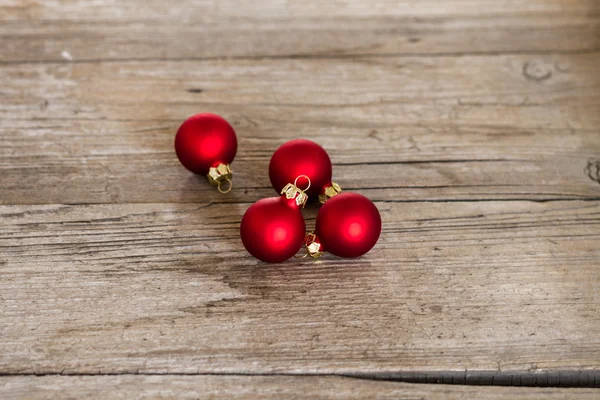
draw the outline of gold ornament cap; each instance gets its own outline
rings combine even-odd
[[[216,166],[209,169],[209,173],[207,175],[210,184],[217,186],[220,193],[228,193],[232,188],[232,171],[229,164],[220,163]],[[223,190],[222,186],[224,182],[228,183],[227,189]]]
[[[316,235],[312,232],[306,234],[304,242],[308,254],[313,258],[318,258],[322,256],[323,252],[323,247]]]
[[[295,199],[296,206],[300,206],[303,208],[308,200],[308,196],[305,192],[311,186],[310,178],[305,175],[300,175],[295,179],[294,183],[289,183],[281,190],[281,195],[285,195],[287,199]],[[308,181],[308,186],[304,189],[298,188],[297,183],[298,179],[302,177],[306,178]]]
[[[331,184],[325,187],[322,192],[318,197],[321,204],[323,204],[328,200],[334,196],[342,192],[340,185],[334,182],[331,182]]]

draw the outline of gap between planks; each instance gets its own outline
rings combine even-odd
[[[489,370],[457,371],[425,371],[403,372],[343,373],[257,373],[232,372],[228,373],[194,372],[176,372],[162,373],[158,372],[146,373],[135,371],[105,372],[91,373],[63,372],[40,372],[12,373],[0,372],[0,377],[8,377],[31,376],[39,377],[46,376],[174,376],[230,376],[253,377],[342,377],[362,380],[385,381],[424,384],[443,384],[481,386],[559,387],[600,388],[600,370],[576,370],[538,371],[493,371]]]
[[[600,197],[573,197],[571,198],[552,198],[540,199],[518,198],[493,198],[471,199],[416,199],[374,200],[375,203],[467,203],[490,202],[524,202],[541,203],[578,201],[591,202],[600,201]],[[204,204],[208,207],[214,204],[253,204],[255,201],[250,200],[246,201],[231,201],[224,199],[218,203],[212,202],[158,202],[154,201],[146,202],[134,202],[130,201],[124,202],[80,202],[70,203],[66,202],[60,203],[19,204],[0,204],[0,206],[62,206],[84,206],[107,205],[144,204],[177,204],[181,205],[190,204]],[[350,193],[358,189],[350,187],[344,189]]]

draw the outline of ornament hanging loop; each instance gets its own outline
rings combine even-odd
[[[218,182],[217,188],[220,193],[224,194],[229,193],[232,189],[232,183],[231,179],[228,178],[224,180]],[[222,189],[223,182],[227,182],[228,184],[228,185],[226,189]]]
[[[228,193],[232,188],[232,172],[229,164],[219,163],[218,165],[211,167],[207,176],[210,184],[217,186],[218,191],[223,194]],[[227,188],[225,189],[222,188],[223,182],[227,182],[228,184]]]
[[[311,181],[309,177],[305,175],[300,175],[295,179],[294,184],[294,186],[298,187],[297,182],[299,178],[305,178],[308,182],[308,186],[304,189],[299,189],[303,192],[307,191],[309,189],[311,185]]]

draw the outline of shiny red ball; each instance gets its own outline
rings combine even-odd
[[[374,247],[381,233],[382,222],[378,209],[371,200],[359,194],[353,193],[340,193],[328,200],[320,209],[317,216],[315,233],[322,245],[324,250],[337,256],[347,258],[358,257],[366,253]]]
[[[221,163],[226,164],[230,164],[233,160],[237,151],[237,140],[235,132],[229,123],[224,119],[218,115],[207,113],[201,113],[188,118],[180,127],[177,132],[175,139],[175,148],[177,156],[184,167],[197,174],[207,174],[210,168]]]
[[[241,239],[247,251],[255,257],[265,262],[276,263],[284,261],[295,255],[303,244],[305,232],[305,222],[300,210],[294,202],[286,200],[284,196],[261,199],[248,208],[242,219],[240,229]]]
[[[332,178],[332,166],[331,161],[326,151],[319,145],[311,141],[303,139],[297,139],[288,142],[282,145],[276,150],[271,159],[269,166],[269,176],[273,187],[279,193],[286,184],[294,182],[296,178],[302,175],[308,176],[310,180],[310,187],[306,192],[310,198],[316,198],[324,186],[330,183]],[[305,189],[308,185],[306,179],[301,177],[297,182],[298,187]]]

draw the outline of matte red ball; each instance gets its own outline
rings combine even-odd
[[[237,138],[234,130],[228,122],[218,115],[207,113],[201,113],[188,118],[180,127],[177,132],[175,139],[175,148],[177,156],[184,167],[197,174],[207,174],[210,168],[221,163],[226,164],[230,164],[233,160],[237,151]]]
[[[309,177],[311,183],[310,187],[306,192],[310,198],[316,198],[326,184],[330,184],[332,177],[332,168],[331,161],[326,151],[316,143],[303,139],[297,139],[288,142],[280,146],[275,152],[270,160],[269,169],[269,175],[272,185],[279,194],[284,186],[289,183],[293,183],[297,177],[304,175]],[[305,178],[300,178],[297,182],[298,187],[304,189],[308,184]]]
[[[249,253],[255,257],[265,262],[276,263],[284,261],[295,255],[303,244],[305,233],[305,222],[300,210],[293,201],[287,201],[284,196],[261,199],[248,208],[241,220],[240,233],[243,244]]]
[[[320,209],[317,216],[315,233],[323,246],[323,250],[340,257],[349,258],[358,257],[370,251],[377,242],[381,232],[382,223],[378,209],[371,200],[359,194],[346,192],[338,194],[329,199]]]

